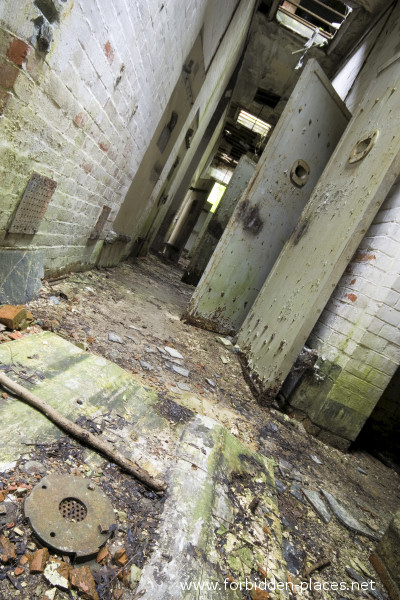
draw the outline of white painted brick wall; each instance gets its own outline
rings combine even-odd
[[[0,206],[0,244],[14,246],[34,245],[43,248],[47,268],[55,270],[80,261],[90,263],[98,250],[95,244],[87,244],[87,239],[105,203],[113,208],[105,228],[109,230],[160,120],[181,73],[182,65],[205,21],[208,0],[146,0],[134,1],[67,0],[59,23],[53,23],[54,37],[49,53],[41,57],[32,49],[34,29],[33,22],[41,13],[30,0],[2,0],[0,6],[0,172],[3,176]],[[6,228],[23,192],[32,170],[56,179],[57,187],[38,233],[31,238],[6,234]],[[28,43],[30,52],[13,83],[1,78],[2,69],[15,68],[7,52],[14,37]],[[196,109],[200,107],[201,117],[213,90],[237,41],[232,39],[217,68],[213,71]],[[225,27],[237,2],[230,1],[221,7],[221,23],[207,39],[207,50],[213,56]],[[218,19],[218,8],[212,9]]]
[[[312,333],[309,342],[327,359],[341,366],[344,371],[353,376],[356,382],[365,381],[381,392],[385,389],[400,363],[400,177],[382,206],[353,259],[338,285]],[[371,392],[369,388],[364,391],[371,400]]]
[[[196,151],[199,142],[203,137],[212,115],[217,107],[219,100],[227,85],[234,67],[239,57],[252,15],[255,4],[253,0],[242,1],[238,5],[233,17],[229,25],[229,34],[225,36],[219,45],[214,40],[215,50],[218,45],[218,49],[207,72],[206,84],[202,88],[187,119],[187,126],[183,127],[175,145],[176,150],[183,144],[187,128],[199,109],[199,126],[189,150],[186,153],[178,168],[177,173],[168,192],[168,201],[157,209],[157,213],[153,226],[154,233],[162,223],[165,216]],[[166,178],[177,156],[177,151],[172,151],[165,165],[161,176],[154,189],[147,206],[138,222],[134,233],[134,237],[140,234],[152,208],[156,206],[157,200],[162,189]],[[181,14],[176,17],[182,19]],[[209,52],[214,55],[209,47]]]

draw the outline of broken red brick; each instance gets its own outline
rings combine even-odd
[[[73,569],[70,572],[70,580],[72,587],[78,590],[86,600],[99,600],[98,594],[96,590],[95,582],[91,571],[88,566],[84,566],[79,568]]]
[[[255,588],[251,593],[252,600],[269,600],[270,598],[270,596],[268,592],[259,588]]]
[[[26,308],[22,305],[3,305],[0,309],[0,323],[4,324],[7,328],[12,330],[17,329],[20,324],[26,319]]]
[[[96,562],[103,564],[105,563],[110,553],[109,554],[109,550],[107,546],[106,546],[99,550],[96,558]]]
[[[61,560],[54,561],[58,563],[57,571],[64,579],[68,581],[71,569],[71,566],[65,562]]]
[[[9,60],[21,68],[26,59],[30,49],[29,45],[25,42],[16,38],[14,38],[11,42],[8,48],[6,55]]]
[[[14,331],[8,335],[9,338],[15,340],[22,338],[24,336],[18,331]]]
[[[118,579],[123,583],[125,587],[129,588],[130,586],[130,570],[128,569],[121,569],[118,573]]]
[[[29,561],[28,556],[25,554],[20,558],[19,563],[22,566],[26,565]]]
[[[18,577],[19,576],[25,572],[25,569],[22,567],[16,567],[14,570],[14,575]]]
[[[114,58],[114,54],[113,50],[109,41],[107,41],[104,47],[105,53],[108,60],[110,64],[113,62]]]
[[[2,393],[2,398],[5,399],[7,399],[8,398],[8,394],[5,392]]]
[[[116,551],[114,555],[114,560],[117,565],[122,567],[126,565],[128,561],[128,559],[125,548]]]
[[[0,66],[0,86],[7,90],[11,90],[20,72],[18,68],[12,64],[4,61]]]
[[[263,528],[264,533],[266,533],[268,535],[272,535],[272,533],[270,529],[266,524]]]
[[[296,589],[294,584],[291,578],[290,574],[286,568],[286,570],[287,582],[291,592],[292,592],[293,595],[295,595],[295,589]]]
[[[9,491],[7,490],[1,490],[0,493],[0,502],[3,502],[7,495],[8,495]]]
[[[257,563],[257,567],[258,571],[261,575],[263,579],[266,579],[267,575],[267,573],[266,569],[263,568],[261,564]]]
[[[15,559],[16,557],[15,545],[5,536],[1,534],[0,539],[0,554],[2,563],[7,563]]]
[[[362,251],[357,251],[353,258],[353,261],[358,262],[365,262],[376,259],[376,255],[370,252]]]
[[[33,554],[29,556],[30,570],[31,573],[42,573],[46,564],[49,559],[49,552],[47,548],[41,548],[43,549],[36,550]]]

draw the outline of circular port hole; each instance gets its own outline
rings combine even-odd
[[[295,169],[295,173],[298,178],[303,180],[308,176],[308,172],[307,171],[303,166],[299,164]]]
[[[357,143],[355,147],[355,151],[357,154],[364,153],[368,148],[371,142],[371,138],[369,137],[367,137],[367,138]]]
[[[353,163],[357,162],[366,157],[373,147],[377,139],[378,135],[378,130],[376,130],[360,139],[354,146],[352,150],[348,159],[349,163]]]
[[[304,186],[307,182],[309,178],[310,172],[310,168],[306,161],[301,159],[297,159],[293,164],[290,173],[290,178],[292,183],[297,186],[300,187]]]
[[[62,500],[59,505],[59,511],[64,518],[69,521],[74,522],[81,522],[86,518],[87,514],[87,509],[85,504],[80,500],[76,498],[69,497]]]

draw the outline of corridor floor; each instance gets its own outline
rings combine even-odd
[[[150,256],[143,259],[125,262],[117,267],[73,274],[59,280],[44,282],[40,297],[28,306],[37,322],[23,336],[50,330],[90,353],[101,355],[133,374],[138,383],[157,395],[170,411],[173,406],[179,420],[179,406],[217,420],[244,445],[274,461],[276,486],[282,530],[282,544],[289,580],[297,584],[312,577],[313,582],[346,582],[350,587],[356,573],[362,578],[376,580],[380,598],[387,595],[369,561],[370,554],[400,503],[400,478],[396,472],[362,451],[347,455],[325,445],[308,434],[301,423],[276,410],[258,406],[243,377],[235,348],[215,334],[189,325],[181,318],[194,288],[180,282],[181,269]],[[348,528],[333,515],[329,523],[323,521],[308,501],[303,490],[330,493],[355,518],[363,531],[358,533]],[[317,598],[346,598],[369,597],[365,591],[319,591],[317,587],[303,597]],[[8,341],[7,332],[0,332],[1,341]],[[243,598],[251,598],[247,592],[243,591]],[[308,576],[308,569],[314,568],[312,575]],[[62,591],[57,598],[64,598]]]

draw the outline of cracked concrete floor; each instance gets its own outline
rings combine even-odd
[[[58,281],[45,282],[39,299],[31,303],[29,307],[38,323],[22,335],[39,332],[43,329],[51,330],[89,352],[102,355],[132,373],[138,382],[155,394],[164,405],[175,402],[201,415],[215,419],[225,426],[241,443],[275,461],[279,507],[283,532],[283,546],[289,579],[298,584],[304,578],[306,569],[323,559],[330,563],[322,570],[313,571],[313,581],[351,582],[345,567],[350,567],[366,578],[376,580],[384,598],[385,592],[379,584],[379,579],[369,562],[369,555],[375,544],[369,537],[348,530],[334,516],[328,524],[322,521],[305,498],[301,487],[330,492],[370,531],[372,537],[381,535],[398,506],[400,499],[399,477],[396,473],[366,453],[344,454],[321,443],[307,434],[301,424],[276,411],[263,408],[256,404],[243,378],[237,355],[222,343],[215,334],[192,327],[180,319],[194,288],[180,283],[181,271],[150,256],[135,262],[126,262],[113,269],[104,269],[72,275]],[[344,598],[367,597],[363,591],[319,591],[315,588],[308,597],[321,598]],[[173,358],[164,347],[173,348],[184,358]],[[3,341],[8,339],[6,333],[1,333]]]

